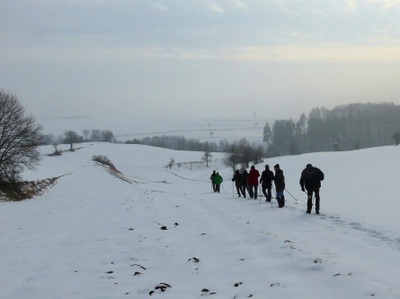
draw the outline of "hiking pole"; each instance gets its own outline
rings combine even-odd
[[[275,195],[275,199],[276,197],[276,191],[273,185],[272,184],[272,189]],[[272,193],[271,196],[272,198]]]
[[[223,190],[225,194],[225,191],[223,183],[221,183],[221,185],[223,189]]]
[[[297,199],[285,188],[286,191],[297,201],[299,200]]]

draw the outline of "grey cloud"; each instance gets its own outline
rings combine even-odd
[[[266,46],[280,44],[315,42],[335,42],[339,40],[351,43],[365,43],[384,33],[387,38],[398,38],[400,24],[399,11],[395,9],[384,9],[381,2],[373,1],[358,1],[355,7],[344,1],[246,1],[222,0],[206,1],[188,0],[152,1],[146,0],[124,1],[9,1],[4,4],[0,13],[2,31],[12,32],[25,38],[31,39],[31,43],[73,43],[80,37],[91,42],[104,43],[111,43],[134,46],[199,48],[206,47]]]

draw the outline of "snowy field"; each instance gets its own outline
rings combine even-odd
[[[130,298],[166,298],[177,299],[200,298],[267,298],[280,299],[347,298],[351,299],[372,298],[390,299],[400,298],[400,186],[399,147],[393,146],[346,152],[325,152],[269,159],[255,167],[261,172],[267,162],[271,167],[279,162],[286,178],[286,207],[279,209],[276,202],[266,203],[263,198],[255,200],[240,198],[233,194],[232,171],[222,164],[223,155],[215,153],[209,168],[195,162],[201,160],[203,153],[175,151],[138,145],[100,144],[84,144],[74,152],[65,152],[61,157],[49,157],[53,147],[42,147],[43,160],[35,172],[28,171],[23,174],[25,180],[37,180],[62,176],[48,192],[31,200],[0,203],[0,299],[34,299],[78,298],[87,299]],[[321,215],[305,214],[306,195],[301,190],[298,182],[301,172],[308,162],[318,167],[326,174],[321,191]],[[117,177],[92,160],[93,155],[106,155],[123,175]],[[225,178],[220,195],[212,192],[209,177],[214,168]],[[172,158],[181,165],[169,169],[165,167]]]

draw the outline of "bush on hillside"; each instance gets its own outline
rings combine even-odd
[[[99,163],[103,164],[115,169],[115,167],[112,163],[110,159],[106,156],[100,155],[96,155],[94,156],[93,156],[92,160]]]

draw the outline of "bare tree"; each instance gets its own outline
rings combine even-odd
[[[241,155],[238,150],[238,146],[237,143],[232,143],[234,144],[227,145],[226,152],[224,155],[224,157],[223,161],[226,167],[231,167],[234,173],[235,170],[238,163],[239,164],[241,161]]]
[[[236,153],[238,154],[240,162],[244,168],[248,168],[251,161],[252,161],[253,157],[252,155],[253,151],[249,143],[245,138],[241,138],[239,141],[235,142],[237,150]]]
[[[37,148],[41,143],[42,134],[41,136],[42,127],[38,124],[33,116],[25,116],[25,110],[18,100],[17,96],[13,94],[0,89],[0,180],[14,183],[20,178],[20,174],[25,168],[32,169],[40,160],[40,156]]]
[[[52,155],[53,156],[61,156],[62,152],[58,149],[58,144],[56,143],[53,144],[54,150],[54,151]]]
[[[102,136],[102,140],[108,142],[114,142],[115,140],[114,134],[113,134],[111,130],[105,130],[101,132]]]
[[[70,151],[74,151],[73,146],[74,143],[78,143],[80,140],[80,138],[78,134],[74,131],[68,130],[70,131],[65,131],[64,136],[65,134],[65,142],[69,144],[70,144]]]
[[[169,169],[173,169],[172,168],[175,163],[175,161],[172,157],[170,161],[167,165],[167,166]]]
[[[256,164],[263,162],[264,158],[264,149],[262,145],[260,144],[253,143],[251,147],[249,148],[250,156],[250,160],[254,162]]]

